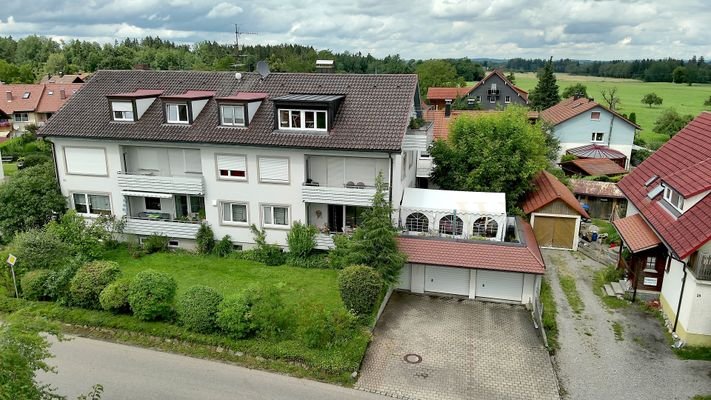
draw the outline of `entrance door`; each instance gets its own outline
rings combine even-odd
[[[332,205],[328,204],[328,224],[330,232],[342,232],[344,224],[344,206],[340,205]]]
[[[535,216],[534,223],[534,233],[540,247],[548,247],[568,249],[572,249],[573,245],[577,219],[573,218]]]

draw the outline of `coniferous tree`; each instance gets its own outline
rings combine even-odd
[[[531,103],[531,107],[538,110],[546,109],[560,102],[560,96],[556,78],[554,74],[552,56],[542,69],[538,74],[538,82],[536,88],[531,93],[529,97]]]

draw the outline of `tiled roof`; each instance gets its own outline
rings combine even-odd
[[[615,198],[624,198],[623,194],[614,182],[604,182],[579,179],[570,179],[571,186],[573,187],[573,193],[594,197]]]
[[[623,174],[628,172],[618,164],[607,158],[586,158],[584,159],[574,159],[560,164],[565,169],[565,164],[572,164],[585,173],[590,176],[613,175]]]
[[[428,100],[454,100],[459,97],[467,96],[471,91],[474,87],[428,87],[427,97]]]
[[[485,76],[481,81],[477,82],[471,90],[473,90],[481,85],[485,84],[488,79],[494,75],[498,76],[507,84],[512,88],[528,103],[528,92],[520,88],[515,85],[510,81],[508,79],[503,72],[497,69],[495,69]]]
[[[670,175],[663,178],[662,180],[686,198],[691,197],[711,189],[711,157],[705,160],[678,171]]]
[[[589,218],[589,216],[570,190],[554,176],[546,171],[541,171],[535,178],[533,182],[533,189],[527,195],[522,206],[525,213],[529,214],[557,200],[561,200],[585,218]]]
[[[608,108],[590,99],[584,97],[578,98],[570,97],[549,108],[542,111],[540,115],[543,119],[552,124],[557,125],[574,117],[598,107],[604,110],[612,113],[619,118],[631,125],[637,129],[641,129],[640,126],[630,121],[615,111]]]
[[[59,75],[52,75],[50,76],[44,75],[39,83],[53,83],[62,84],[77,83],[82,83],[89,79],[90,75],[89,73],[83,73],[79,74],[66,74],[61,76]]]
[[[47,113],[55,113],[59,111],[62,106],[66,103],[69,98],[75,94],[82,88],[84,84],[69,84],[49,83],[45,85],[45,89],[37,108],[36,112]],[[62,98],[62,89],[64,92],[64,98]]]
[[[659,238],[639,214],[635,214],[625,218],[614,220],[613,224],[622,237],[625,243],[630,249],[634,253],[655,247],[662,243]]]
[[[61,112],[54,116],[39,133],[44,136],[55,136],[103,139],[232,144],[309,148],[386,151],[399,151],[409,122],[411,108],[416,95],[417,75],[394,75],[273,73],[262,79],[258,73],[243,73],[240,81],[230,72],[164,71],[99,71]],[[274,109],[272,101],[268,99],[262,103],[247,128],[228,128],[218,126],[218,108],[215,99],[210,100],[193,124],[187,127],[165,124],[160,101],[155,101],[138,121],[131,123],[112,123],[106,98],[108,94],[134,91],[138,89],[164,90],[164,95],[179,94],[195,89],[215,91],[217,97],[228,96],[237,92],[266,92],[271,98],[291,93],[312,94],[345,94],[329,134],[298,133],[274,130]]]
[[[449,134],[450,124],[454,122],[460,115],[468,115],[477,116],[499,112],[498,110],[452,110],[450,117],[445,117],[445,110],[436,110],[430,109],[425,111],[424,115],[424,119],[433,122],[433,139],[446,139]]]
[[[605,158],[615,160],[613,159],[627,158],[624,154],[618,151],[603,145],[592,144],[582,146],[568,149],[567,153],[583,158]]]
[[[644,186],[652,177],[656,176],[664,180],[669,176],[673,182],[682,179],[672,176],[683,170],[690,177],[692,167],[707,163],[711,154],[711,113],[703,112],[618,183],[619,188],[639,211],[647,222],[674,253],[681,259],[685,258],[711,239],[711,196],[708,195],[678,217],[673,216],[661,203],[661,195],[651,199],[646,195],[658,186],[659,179],[648,186]]]
[[[189,90],[183,93],[165,96],[162,97],[170,99],[192,100],[209,98],[215,96],[215,91],[195,90]]]
[[[9,115],[19,111],[24,112],[32,112],[36,110],[44,90],[44,85],[40,84],[0,84],[0,109],[5,113]],[[12,93],[12,100],[8,100],[7,92]],[[29,98],[23,99],[24,93],[30,93]]]
[[[402,236],[397,238],[400,251],[407,255],[408,262],[413,263],[479,269],[540,274],[545,273],[545,265],[530,225],[519,218],[517,222],[522,227],[524,244],[494,242],[470,241],[412,236]]]

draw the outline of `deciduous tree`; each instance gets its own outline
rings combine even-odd
[[[663,99],[660,97],[655,93],[649,93],[645,95],[644,95],[641,101],[643,104],[647,104],[650,108],[654,105],[660,105],[663,103]]]
[[[611,87],[609,88],[605,88],[601,90],[601,94],[609,109],[614,110],[622,103],[617,93],[618,91],[617,87]]]
[[[562,98],[567,98],[575,96],[588,97],[587,88],[584,84],[580,83],[576,83],[566,87],[563,91],[561,95]]]
[[[670,137],[674,135],[693,119],[693,115],[680,115],[674,108],[669,108],[663,112],[655,122],[653,131],[657,133],[670,135]]]
[[[465,83],[464,79],[458,76],[455,67],[445,60],[428,60],[423,62],[416,67],[416,72],[419,78],[420,87],[422,94],[426,94],[429,87],[452,87],[463,86]]]

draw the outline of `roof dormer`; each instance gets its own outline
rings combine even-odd
[[[228,96],[215,98],[219,106],[218,110],[219,120],[219,125],[227,127],[247,127],[259,108],[263,101],[268,97],[268,93],[258,92],[238,92]]]
[[[133,92],[112,94],[105,96],[108,98],[113,121],[124,122],[133,122],[139,120],[145,112],[150,106],[163,92],[162,90],[150,90],[140,89]]]
[[[209,91],[189,90],[182,94],[161,96],[164,106],[165,118],[165,122],[169,124],[192,124],[197,118],[208,102],[210,98],[214,97],[215,91]]]
[[[332,129],[336,114],[341,103],[345,97],[344,95],[306,94],[288,94],[273,99],[275,106],[275,130],[296,131],[329,132]]]

